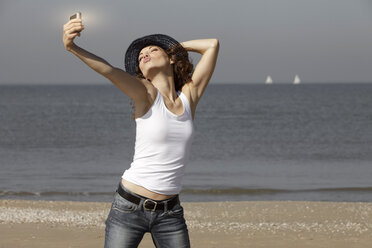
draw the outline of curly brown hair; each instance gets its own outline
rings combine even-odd
[[[175,91],[180,91],[185,84],[191,80],[193,69],[194,66],[190,60],[187,50],[180,44],[169,49],[165,50],[169,58],[176,62],[173,65],[174,80],[175,86]],[[145,78],[140,69],[138,65],[136,68],[136,76],[140,78]],[[132,118],[134,121],[134,114],[135,110],[134,105],[134,101],[131,99],[130,103],[132,107]]]

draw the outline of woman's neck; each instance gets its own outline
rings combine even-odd
[[[163,96],[167,97],[170,101],[174,102],[177,98],[177,93],[175,89],[175,85],[173,76],[169,76],[158,74],[151,80],[151,82],[160,92]]]

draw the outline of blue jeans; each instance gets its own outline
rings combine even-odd
[[[184,217],[183,207],[178,202],[172,209],[151,211],[144,210],[143,205],[144,199],[142,199],[139,205],[133,203],[123,198],[116,191],[106,223],[105,236],[105,248],[129,248],[138,247],[139,244],[146,232],[150,232],[152,236],[152,239],[156,247],[165,248],[173,248],[190,247],[190,243],[187,226]],[[137,195],[127,189],[121,184],[124,190],[132,194]]]

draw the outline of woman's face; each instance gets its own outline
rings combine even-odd
[[[146,78],[151,79],[153,74],[157,72],[155,71],[162,70],[166,70],[171,69],[171,64],[173,64],[173,61],[171,61],[165,51],[160,47],[156,46],[151,46],[151,45],[146,47],[141,50],[138,57],[139,67],[142,73],[145,77]]]

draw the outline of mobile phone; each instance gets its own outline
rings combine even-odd
[[[78,19],[82,19],[82,15],[81,12],[78,12],[74,14],[75,15],[70,16],[70,20],[77,18]]]

